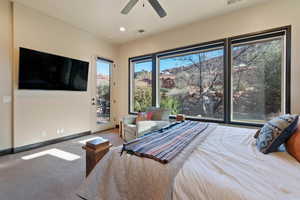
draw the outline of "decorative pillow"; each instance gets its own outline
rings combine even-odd
[[[170,111],[164,108],[150,107],[146,110],[149,112],[153,112],[152,120],[155,121],[161,121],[161,120],[165,121],[169,121],[169,119]]]
[[[290,138],[294,132],[297,127],[298,119],[298,115],[291,115],[287,114],[273,119],[265,124],[261,130],[256,141],[256,145],[257,147],[262,153],[267,154],[269,153],[278,151],[278,148]]]
[[[154,120],[158,120],[158,121],[162,120],[164,121],[168,121],[169,119],[170,112],[168,110],[164,109],[161,109],[153,111],[153,115],[152,119]]]
[[[147,119],[147,114],[143,112],[139,112],[137,115],[135,122],[136,123],[140,121],[146,121]]]
[[[156,110],[152,112],[154,113],[153,114],[152,119],[156,121],[158,121],[162,120],[162,111],[160,110]]]
[[[255,139],[257,139],[261,131],[261,129],[259,129],[254,136]]]
[[[152,120],[153,116],[153,112],[147,112],[146,116],[147,114],[146,118],[147,116],[147,120]]]
[[[297,160],[300,162],[300,123],[298,123],[298,125],[297,129],[287,142],[286,144],[286,148],[289,153],[290,154]]]

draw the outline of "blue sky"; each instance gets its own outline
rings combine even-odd
[[[185,59],[189,58],[193,60],[195,61],[193,62],[199,62],[199,59],[198,54],[190,54],[192,55],[188,55],[172,58],[166,58],[160,59],[160,70],[162,71],[168,69],[174,68],[176,67],[187,66],[192,64],[191,61]],[[109,70],[110,66],[109,63],[98,60],[97,63],[97,74],[108,75],[109,75]],[[139,72],[144,70],[148,71],[152,71],[152,62],[150,61],[146,61],[148,62],[143,62],[135,64],[135,72]],[[223,48],[219,50],[211,51],[203,53],[204,54],[205,54],[207,59],[211,59],[211,58],[223,55]]]
[[[102,60],[98,60],[97,63],[97,75],[101,74],[104,75],[109,75],[110,65],[109,63],[101,61]]]
[[[198,55],[200,54],[191,54],[193,55],[188,55],[172,58],[166,58],[160,59],[160,70],[162,71],[168,69],[184,66],[187,66],[192,64],[192,62],[186,59],[188,58],[192,59],[195,62],[199,62],[199,58]],[[150,61],[146,61],[148,62],[143,62],[135,64],[135,72],[139,72],[143,70],[150,71],[148,72],[152,71],[152,62]],[[206,59],[209,59],[223,55],[223,49],[221,49],[219,50],[211,51],[203,53],[204,54],[206,55]]]

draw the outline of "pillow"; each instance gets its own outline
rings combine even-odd
[[[265,124],[261,130],[257,138],[256,143],[257,148],[263,153],[266,154],[278,151],[278,148],[290,138],[294,132],[297,127],[298,119],[298,115],[291,115],[287,114],[273,119]]]
[[[146,110],[149,112],[153,112],[152,120],[155,121],[161,121],[161,120],[165,121],[169,121],[169,116],[171,113],[171,111],[170,110],[165,108],[150,107]]]
[[[254,136],[255,139],[257,139],[261,131],[261,129],[257,130],[257,131]]]
[[[135,122],[136,123],[140,121],[146,121],[147,119],[147,114],[142,112],[139,112],[137,115]]]
[[[147,112],[147,114],[146,115],[148,116],[146,116],[147,120],[152,120],[153,116],[154,113],[152,112]]]
[[[153,118],[152,116],[153,120],[161,121],[160,120],[166,121],[170,120],[169,119],[170,112],[168,110],[164,109],[161,109],[153,111]]]
[[[152,119],[156,121],[160,121],[162,118],[162,111],[160,110],[156,110],[152,112],[154,113],[153,114]]]
[[[161,113],[161,120],[165,121],[169,121],[169,116],[171,115],[171,111],[167,109],[163,109]]]
[[[286,144],[286,148],[289,154],[291,154],[294,158],[300,162],[300,123],[298,123],[298,125],[297,129],[287,142]]]

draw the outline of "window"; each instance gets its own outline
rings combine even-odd
[[[110,121],[110,91],[111,69],[112,63],[102,59],[98,59],[97,62],[97,66],[96,87],[96,96],[97,116],[97,124],[101,124],[101,123]]]
[[[285,79],[283,75],[285,74],[285,59],[284,36],[279,36],[275,37],[269,37],[259,40],[253,40],[245,42],[234,42],[231,49],[232,55],[232,68],[231,73],[232,81],[231,85],[232,93],[231,103],[232,107],[232,121],[239,121],[253,123],[263,123],[268,120],[285,112],[284,102],[285,92]]]
[[[224,49],[222,46],[221,48],[211,49],[200,51],[182,55],[176,55],[159,58],[159,67],[160,73],[159,75],[160,107],[170,109],[173,115],[175,115],[180,113],[188,116],[200,118],[223,120],[224,114],[224,54]]]
[[[236,124],[260,126],[266,121],[281,114],[290,113],[290,86],[291,44],[291,27],[287,26],[257,33],[248,34],[200,44],[151,54],[141,57],[130,58],[130,98],[129,111],[132,113],[140,111],[145,111],[147,107],[155,106],[171,110],[171,115],[185,114],[188,119]]]
[[[132,72],[131,76],[132,84],[131,105],[131,112],[138,112],[142,111],[142,112],[146,111],[147,108],[152,106],[152,61],[148,59],[149,60],[133,61],[131,62]]]

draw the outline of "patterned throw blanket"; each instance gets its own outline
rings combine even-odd
[[[209,125],[208,123],[205,123],[193,121],[185,121],[183,122],[176,122],[166,127],[156,131],[150,133],[144,136],[123,145],[122,153],[124,151],[130,154],[133,154],[141,157],[145,157],[150,158],[165,164],[169,162],[178,154],[190,143],[192,142],[194,138],[203,132]]]

